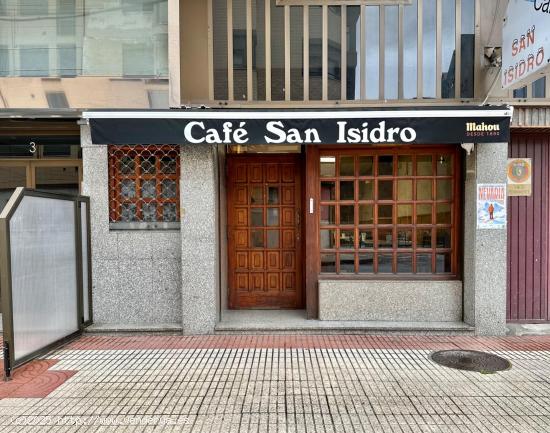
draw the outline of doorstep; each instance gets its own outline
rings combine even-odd
[[[222,320],[215,326],[215,334],[240,334],[244,333],[255,334],[291,333],[318,334],[387,334],[405,335],[409,334],[444,335],[474,335],[474,328],[462,322],[408,322],[386,321],[337,321],[307,320],[305,310],[224,310],[222,314]]]
[[[161,324],[134,325],[118,324],[95,324],[95,323],[85,328],[84,332],[91,333],[112,333],[117,332],[124,333],[157,332],[161,333],[168,332],[176,332],[182,334],[183,328],[181,324],[175,324],[171,323]]]
[[[533,336],[550,335],[550,323],[540,323],[536,324],[532,323],[531,324],[527,323],[523,324],[519,323],[507,323],[507,335],[514,336]]]

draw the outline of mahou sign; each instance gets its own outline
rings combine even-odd
[[[502,69],[502,87],[513,89],[523,87],[549,71],[550,47],[550,0],[509,0],[506,16],[503,26]]]

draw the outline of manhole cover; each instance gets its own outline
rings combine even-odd
[[[511,368],[511,363],[507,360],[496,355],[479,351],[457,350],[445,350],[436,352],[431,355],[431,359],[437,364],[451,368],[463,370],[474,371],[482,373],[493,373]]]

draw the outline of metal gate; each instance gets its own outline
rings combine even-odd
[[[528,197],[509,197],[508,252],[508,274],[507,319],[511,322],[544,322],[549,320],[549,263],[550,234],[549,236],[550,200],[550,138],[549,134],[512,132],[509,148],[509,158],[522,157],[532,159],[532,195]]]
[[[2,305],[4,369],[5,377],[10,378],[13,369],[78,335],[92,321],[90,247],[90,236],[89,197],[40,192],[23,188],[17,188],[0,215],[0,284]]]

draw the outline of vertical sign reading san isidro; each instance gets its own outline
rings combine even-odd
[[[506,184],[477,184],[477,229],[505,229],[506,227],[507,212],[506,203]]]

